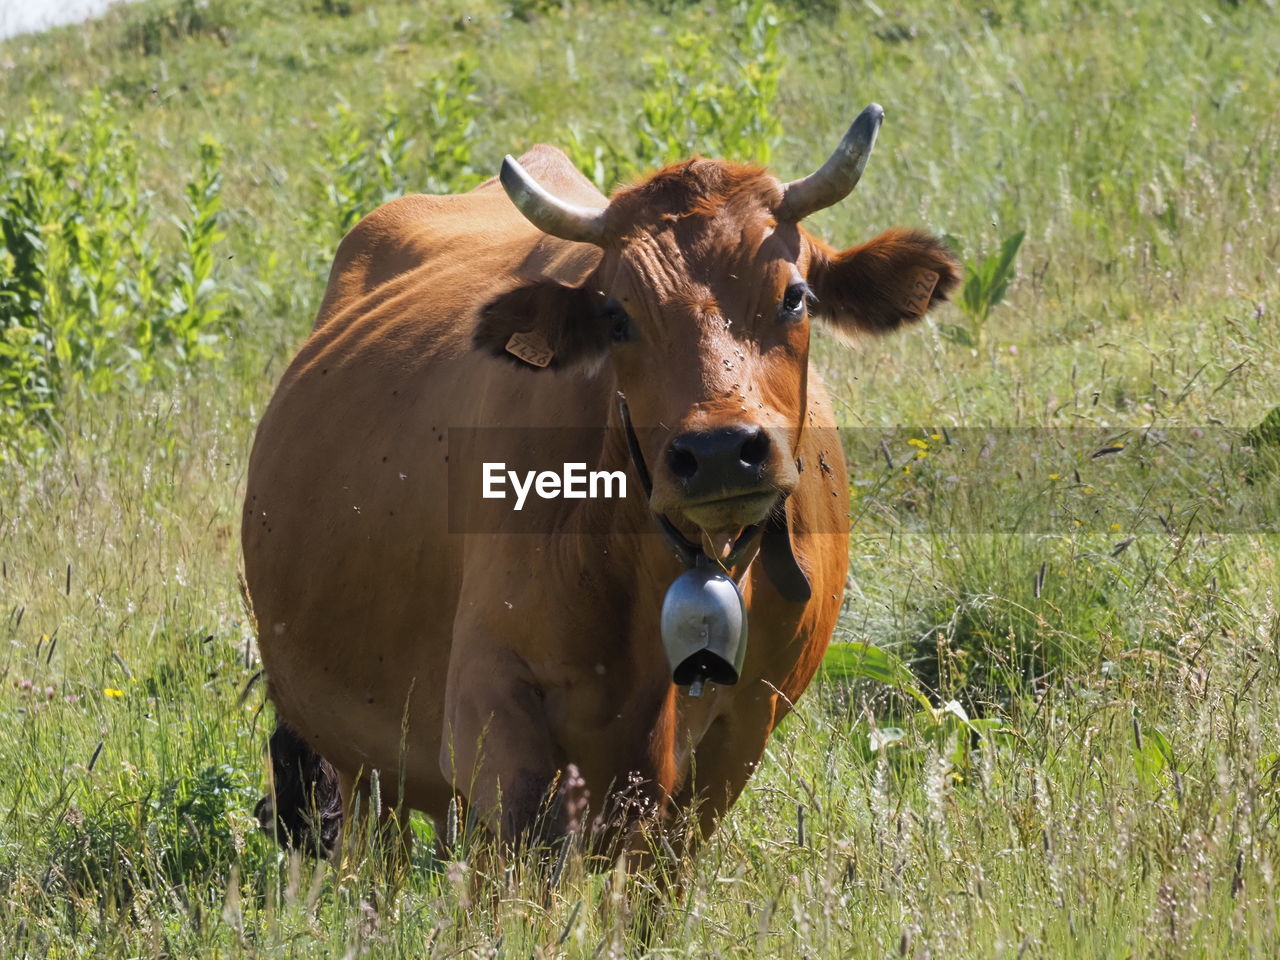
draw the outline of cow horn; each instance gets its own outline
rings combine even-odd
[[[796,222],[819,210],[832,206],[846,197],[857,185],[873,147],[884,113],[880,105],[873,103],[866,107],[851,125],[839,145],[822,167],[809,176],[786,183],[783,198],[777,212],[780,219]]]
[[[567,240],[601,244],[605,235],[603,209],[582,207],[558,199],[541,186],[512,156],[507,155],[502,164],[499,179],[509,198],[526,219],[547,234]]]

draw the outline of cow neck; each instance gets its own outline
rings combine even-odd
[[[562,558],[576,570],[604,565],[618,575],[638,583],[665,581],[678,575],[680,567],[672,564],[673,552],[662,537],[653,535],[658,531],[648,507],[648,491],[643,489],[640,496],[630,489],[627,496],[619,500],[591,499],[579,501],[567,526],[560,531],[576,533],[581,536],[553,538],[569,550]],[[617,405],[611,405],[607,413],[596,469],[627,474],[629,488],[633,488],[637,483]],[[608,543],[603,557],[598,550],[604,540]]]

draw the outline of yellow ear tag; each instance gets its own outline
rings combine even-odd
[[[547,367],[554,357],[554,352],[543,335],[538,330],[513,333],[505,346],[506,351],[527,363],[542,368]]]
[[[927,312],[932,294],[940,277],[939,273],[925,268],[921,268],[916,271],[909,287],[903,307],[904,311],[912,316],[918,317],[922,316]]]

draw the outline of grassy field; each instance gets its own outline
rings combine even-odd
[[[984,4],[806,2],[787,14],[763,4],[334,0],[147,0],[86,26],[2,42],[0,50],[0,780],[0,956],[9,957],[716,957],[1272,957],[1280,955],[1280,545],[1265,434],[1249,433],[1280,401],[1280,16],[1271,2],[997,0]],[[1003,303],[948,308],[911,333],[850,347],[823,338],[815,346],[849,435],[856,518],[842,639],[875,646],[862,665],[837,661],[778,734],[761,771],[658,918],[646,949],[624,919],[643,881],[607,884],[571,858],[551,890],[527,862],[490,876],[482,855],[434,863],[424,822],[412,872],[398,884],[376,861],[321,866],[282,855],[254,827],[270,713],[264,708],[251,620],[237,590],[239,501],[253,426],[316,308],[334,244],[354,218],[401,191],[464,189],[495,172],[502,155],[543,139],[564,146],[605,187],[666,158],[695,151],[769,162],[785,179],[810,171],[867,101],[882,102],[888,118],[861,188],[810,226],[845,246],[901,221],[948,235],[973,268],[1025,231]],[[1002,456],[965,461],[994,436]]]

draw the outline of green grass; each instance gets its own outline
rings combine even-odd
[[[952,751],[899,692],[867,681],[816,686],[772,742],[766,763],[657,921],[653,956],[1269,957],[1278,954],[1280,537],[1256,525],[1139,495],[1164,466],[1145,465],[1132,440],[1145,428],[1206,431],[1216,446],[1181,467],[1207,495],[1274,497],[1275,479],[1239,460],[1242,439],[1280,400],[1280,147],[1277,13],[1268,3],[1049,3],[805,5],[771,40],[745,29],[746,13],[695,4],[432,3],[187,0],[120,7],[93,25],[0,43],[0,128],[17,129],[35,97],[70,118],[95,88],[108,93],[116,131],[136,149],[156,254],[182,259],[189,188],[206,134],[221,144],[221,209],[207,295],[217,295],[210,355],[149,379],[123,369],[108,391],[67,390],[41,447],[4,445],[0,482],[0,956],[592,957],[641,952],[618,904],[645,901],[640,881],[609,887],[571,861],[550,896],[527,862],[508,878],[477,854],[447,865],[431,862],[426,824],[411,875],[395,886],[376,860],[333,868],[283,858],[252,826],[268,729],[251,626],[237,587],[239,498],[252,430],[278,375],[309,326],[341,224],[390,192],[469,184],[538,139],[574,146],[594,176],[626,175],[646,152],[679,147],[752,151],[712,114],[665,146],[637,132],[642,109],[670,119],[688,87],[646,61],[694,35],[727,49],[702,89],[746,83],[753,68],[779,66],[777,99],[751,113],[783,178],[811,170],[868,100],[884,104],[888,119],[860,190],[811,226],[844,245],[902,221],[950,235],[972,265],[1024,230],[1014,280],[972,349],[943,335],[964,317],[952,307],[915,331],[849,348],[820,337],[816,349],[851,442],[855,521],[843,638],[872,642],[907,659],[937,706],[953,699],[1010,731]],[[946,477],[977,468],[932,435],[942,428],[968,438],[990,428],[1087,429],[1091,438],[1131,433],[1125,454],[1012,460],[957,497]],[[871,733],[893,727],[902,738],[873,751]],[[1057,506],[1018,527],[1052,490]]]

